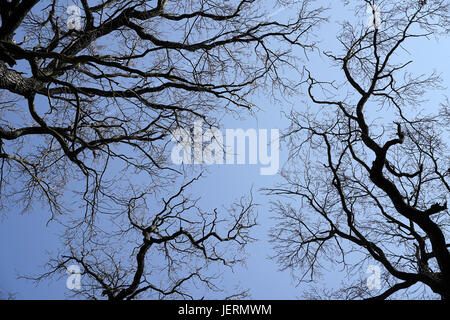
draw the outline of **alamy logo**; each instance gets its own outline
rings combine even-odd
[[[79,266],[77,265],[71,265],[69,266],[68,266],[66,271],[71,275],[67,277],[66,283],[66,287],[70,290],[77,290],[81,289],[81,270]]]
[[[369,265],[366,271],[366,273],[371,274],[367,279],[367,286],[369,290],[377,290],[381,289],[381,270],[379,266],[375,265]]]
[[[75,30],[80,31],[82,27],[81,26],[81,10],[78,6],[74,5],[72,5],[68,7],[66,11],[69,16],[66,22],[67,26],[69,30]]]
[[[171,159],[174,164],[259,164],[263,166],[260,170],[260,175],[275,175],[279,169],[279,129],[270,129],[270,137],[267,129],[249,129],[245,130],[241,129],[226,129],[225,135],[219,130],[215,128],[211,128],[203,132],[203,121],[195,121],[193,130],[188,130],[184,128],[178,128],[172,132],[172,141],[176,143],[171,153]]]
[[[371,15],[367,18],[367,25],[369,29],[379,29],[381,25],[381,11],[379,6],[375,5],[368,5],[367,9],[366,7],[366,12]]]

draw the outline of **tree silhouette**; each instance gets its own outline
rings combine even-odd
[[[43,201],[51,213],[50,220],[62,222],[67,228],[62,252],[50,260],[46,274],[33,278],[39,280],[58,274],[64,275],[69,264],[78,264],[85,279],[80,293],[92,298],[129,299],[144,297],[194,297],[187,291],[192,284],[203,284],[209,289],[218,289],[210,262],[232,267],[241,260],[239,250],[251,239],[248,233],[255,222],[251,198],[240,201],[227,212],[200,210],[196,199],[188,196],[186,190],[196,179],[181,181],[183,174],[170,163],[167,149],[171,131],[178,127],[191,127],[194,118],[201,118],[208,126],[216,126],[221,114],[252,111],[251,94],[258,88],[290,90],[290,83],[280,75],[279,68],[286,63],[295,64],[292,48],[311,49],[306,36],[320,20],[322,9],[310,9],[307,1],[297,1],[295,16],[286,23],[270,20],[260,0],[220,1],[209,0],[103,1],[80,0],[80,8],[58,1],[40,2],[36,1],[0,0],[0,157],[1,165],[0,196],[2,211],[12,207],[30,208]]]
[[[307,90],[311,106],[306,112],[294,111],[290,114],[291,125],[285,136],[290,144],[290,161],[283,171],[284,182],[273,188],[267,190],[269,194],[282,196],[272,202],[279,219],[271,234],[276,253],[275,257],[283,269],[301,270],[299,281],[316,280],[322,269],[334,265],[347,271],[348,281],[337,291],[312,288],[307,297],[386,299],[399,291],[400,297],[428,297],[432,291],[443,299],[450,299],[449,215],[447,201],[449,190],[449,158],[447,145],[449,118],[448,102],[442,104],[440,111],[425,100],[426,89],[439,87],[439,78],[436,74],[416,76],[407,71],[411,62],[405,52],[414,40],[438,35],[448,31],[449,19],[449,4],[445,1],[371,1],[365,0],[356,5],[358,23],[344,22],[339,38],[344,53],[324,52],[330,61],[341,70],[344,79],[331,82],[321,81],[305,69]],[[364,280],[366,266],[375,263],[383,268],[382,293],[370,291]],[[370,7],[374,17],[378,9],[380,21],[366,24],[360,13],[364,13]],[[285,196],[293,200],[281,200]]]

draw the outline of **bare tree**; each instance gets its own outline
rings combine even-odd
[[[25,277],[39,282],[50,277],[60,275],[67,276],[67,271],[73,271],[70,266],[79,266],[80,286],[74,293],[92,299],[97,299],[104,296],[111,300],[127,300],[141,298],[176,298],[189,299],[198,298],[192,291],[193,286],[203,285],[211,292],[223,292],[220,286],[221,272],[220,265],[231,268],[244,260],[243,250],[248,242],[254,240],[249,233],[252,227],[256,225],[256,217],[252,197],[244,198],[226,210],[226,214],[220,214],[216,208],[211,213],[205,212],[196,204],[199,199],[192,200],[185,195],[185,189],[197,179],[197,177],[182,186],[177,193],[162,201],[161,208],[153,212],[156,207],[151,194],[143,193],[131,198],[118,199],[116,206],[119,211],[108,224],[96,223],[93,227],[80,221],[74,221],[63,236],[65,240],[64,249],[56,258],[50,260],[47,266],[48,272],[36,277]],[[247,289],[233,293],[239,297],[246,297]]]
[[[274,199],[274,209],[278,214],[278,223],[271,234],[276,253],[275,257],[283,269],[300,270],[299,281],[316,280],[325,267],[336,266],[347,271],[347,279],[340,290],[322,292],[316,287],[307,293],[306,297],[339,298],[363,298],[384,299],[389,297],[416,298],[433,297],[450,298],[449,213],[447,203],[449,192],[448,115],[448,103],[444,103],[440,111],[426,100],[427,89],[439,87],[439,76],[433,73],[428,76],[417,76],[408,72],[411,62],[406,54],[409,43],[448,32],[450,14],[448,1],[357,1],[356,10],[357,22],[345,22],[339,38],[344,53],[324,53],[342,73],[342,81],[320,81],[307,70],[307,90],[312,106],[305,112],[293,111],[290,116],[292,124],[285,136],[290,143],[291,159],[282,172],[285,182],[268,190],[269,194],[285,196],[293,200]],[[370,291],[366,284],[366,266],[376,263],[382,268],[381,284],[382,292]],[[372,13],[373,21],[366,25],[366,7]]]
[[[286,23],[269,19],[262,0],[218,1],[213,0],[93,1],[80,0],[79,7],[55,0],[49,2],[0,0],[0,6],[0,159],[1,163],[0,198],[2,211],[19,205],[27,210],[41,201],[49,208],[51,221],[59,219],[68,213],[72,214],[65,237],[65,251],[51,261],[49,275],[62,270],[66,264],[75,262],[83,266],[82,272],[93,282],[81,292],[92,298],[103,295],[111,299],[129,299],[150,292],[165,296],[189,296],[182,288],[184,283],[196,279],[213,288],[211,279],[201,273],[207,262],[215,261],[232,266],[237,260],[221,249],[221,244],[245,245],[248,240],[247,229],[253,226],[252,203],[242,204],[236,215],[207,213],[197,208],[196,202],[184,196],[184,188],[170,197],[165,196],[180,179],[180,172],[168,160],[168,139],[172,130],[178,127],[190,127],[193,118],[201,118],[208,126],[218,126],[216,119],[226,113],[252,112],[251,94],[258,88],[290,90],[291,86],[280,74],[281,65],[295,66],[297,60],[290,52],[296,47],[306,50],[313,46],[306,36],[320,22],[322,9],[311,9],[308,1],[289,1],[296,13]],[[165,268],[143,263],[154,248],[166,261]],[[167,270],[168,282],[155,284],[150,278],[158,270]],[[195,258],[202,258],[198,268],[183,268]],[[141,207],[149,195],[154,198],[148,207]],[[121,260],[128,249],[128,265]],[[164,207],[161,211],[154,211],[157,202]],[[114,222],[125,217],[120,227]],[[218,227],[228,221],[228,228]]]
[[[256,87],[266,84],[283,86],[283,80],[276,71],[282,62],[289,60],[289,49],[273,49],[269,42],[278,39],[305,48],[310,45],[300,42],[301,36],[319,21],[319,11],[308,11],[306,2],[301,6],[296,19],[286,24],[264,20],[264,14],[258,11],[258,0],[245,0],[221,5],[213,1],[105,1],[91,6],[81,0],[83,16],[73,13],[66,24],[67,8],[55,1],[44,8],[32,10],[38,1],[2,1],[0,39],[0,88],[26,101],[26,109],[20,104],[11,104],[3,108],[0,133],[3,170],[3,185],[2,198],[16,199],[14,193],[29,201],[46,198],[53,214],[64,211],[59,200],[68,177],[84,181],[83,196],[87,203],[86,208],[95,211],[99,197],[109,194],[110,190],[102,183],[110,163],[118,162],[126,169],[139,171],[158,181],[160,169],[165,169],[169,165],[165,156],[166,139],[176,126],[190,127],[193,117],[199,117],[213,125],[215,116],[238,109],[250,110],[254,106],[246,99]],[[21,181],[23,186],[8,193],[7,186],[13,184],[17,187]],[[25,36],[23,41],[13,39],[18,32]]]

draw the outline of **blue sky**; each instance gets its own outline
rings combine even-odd
[[[280,272],[275,262],[268,257],[273,254],[268,240],[268,231],[273,222],[268,197],[258,190],[272,185],[281,180],[279,176],[260,176],[259,165],[213,165],[208,168],[207,173],[189,192],[201,198],[200,205],[209,208],[225,206],[253,189],[255,202],[259,204],[258,209],[259,225],[252,233],[259,239],[247,248],[248,258],[246,267],[236,269],[234,273],[226,272],[224,285],[232,287],[239,282],[243,288],[250,288],[251,297],[255,299],[295,299],[301,295],[304,287],[295,285],[289,271]],[[36,205],[29,213],[21,214],[13,208],[8,212],[0,212],[0,291],[15,293],[18,299],[64,299],[68,291],[65,277],[51,281],[45,281],[36,286],[28,280],[16,278],[18,275],[36,274],[47,260],[47,254],[55,251],[60,245],[58,238],[59,226],[53,223],[46,225],[49,217],[48,209]],[[305,97],[302,92],[292,97],[278,97],[285,103],[274,103],[261,91],[253,100],[261,109],[254,117],[249,116],[244,120],[238,120],[228,116],[223,119],[223,128],[285,129],[289,124],[283,116],[282,111],[288,112],[292,108],[300,110],[305,107]],[[448,38],[441,37],[438,42],[434,39],[413,41],[407,44],[410,58],[414,61],[409,71],[416,73],[429,73],[435,69],[444,79],[443,86],[448,87],[450,83],[450,43]],[[330,19],[315,34],[316,39],[320,40],[319,47],[323,50],[341,52],[336,36],[339,31],[338,22],[352,16],[350,11],[337,1],[320,1],[331,9],[326,13]],[[329,59],[323,55],[311,54],[304,62],[317,78],[325,80],[342,79],[342,75],[337,68],[332,68]],[[445,91],[433,91],[428,94],[430,110],[434,110],[443,99]],[[331,270],[322,279],[325,284],[332,286],[337,285],[340,279],[339,272]],[[282,142],[280,159],[282,165],[287,155],[287,145]],[[290,13],[288,8],[277,13],[271,19],[281,19]],[[297,77],[296,73],[292,72],[286,76]]]

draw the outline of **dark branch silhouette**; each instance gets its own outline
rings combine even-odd
[[[0,207],[3,213],[10,208],[31,209],[40,201],[50,212],[49,220],[59,222],[68,229],[63,236],[64,246],[59,255],[52,257],[47,274],[31,278],[37,280],[64,273],[69,264],[79,264],[87,281],[79,293],[91,298],[128,299],[143,297],[195,297],[189,290],[196,284],[204,284],[206,289],[219,290],[209,264],[220,264],[231,267],[242,260],[238,253],[250,239],[248,233],[255,223],[252,212],[253,202],[241,203],[226,212],[202,210],[193,199],[182,192],[191,172],[174,166],[170,160],[169,143],[172,131],[179,127],[190,128],[194,119],[201,118],[208,127],[220,127],[218,120],[227,114],[251,114],[256,107],[250,100],[257,90],[293,90],[294,86],[281,75],[280,68],[295,65],[300,60],[292,54],[292,49],[310,50],[314,45],[307,36],[322,19],[322,9],[312,9],[307,1],[293,1],[296,9],[286,23],[269,18],[261,0],[217,1],[206,0],[104,1],[80,0],[78,8],[68,8],[60,1],[0,1]],[[167,199],[166,195],[172,193],[182,184],[180,192]],[[162,200],[163,208],[159,213],[154,210]],[[229,297],[239,297],[243,293],[237,292]]]
[[[344,22],[339,40],[345,51],[340,54],[325,52],[326,56],[342,71],[343,79],[332,82],[319,81],[307,70],[306,86],[312,105],[310,112],[291,112],[292,125],[285,136],[291,147],[291,160],[283,172],[285,183],[267,190],[270,194],[288,196],[297,202],[277,200],[273,205],[279,216],[279,224],[271,231],[276,253],[275,257],[283,268],[301,269],[300,280],[315,280],[320,271],[331,264],[336,264],[348,272],[350,282],[359,271],[359,278],[366,276],[364,268],[371,263],[379,264],[387,275],[381,284],[385,291],[378,295],[367,289],[364,280],[352,285],[344,284],[342,290],[322,295],[334,298],[372,298],[385,299],[398,292],[402,298],[427,296],[427,291],[407,290],[420,283],[443,299],[450,298],[449,214],[447,204],[449,190],[448,147],[444,132],[448,122],[448,108],[444,107],[440,114],[431,114],[433,108],[424,101],[426,88],[439,88],[439,77],[433,73],[429,76],[414,76],[407,71],[411,61],[405,60],[400,52],[416,39],[447,32],[450,14],[448,1],[405,1],[397,2],[359,1],[357,12],[365,12],[366,7],[379,5],[381,19],[379,28],[368,28],[363,18],[359,25]],[[428,115],[422,115],[418,106],[422,104]]]

